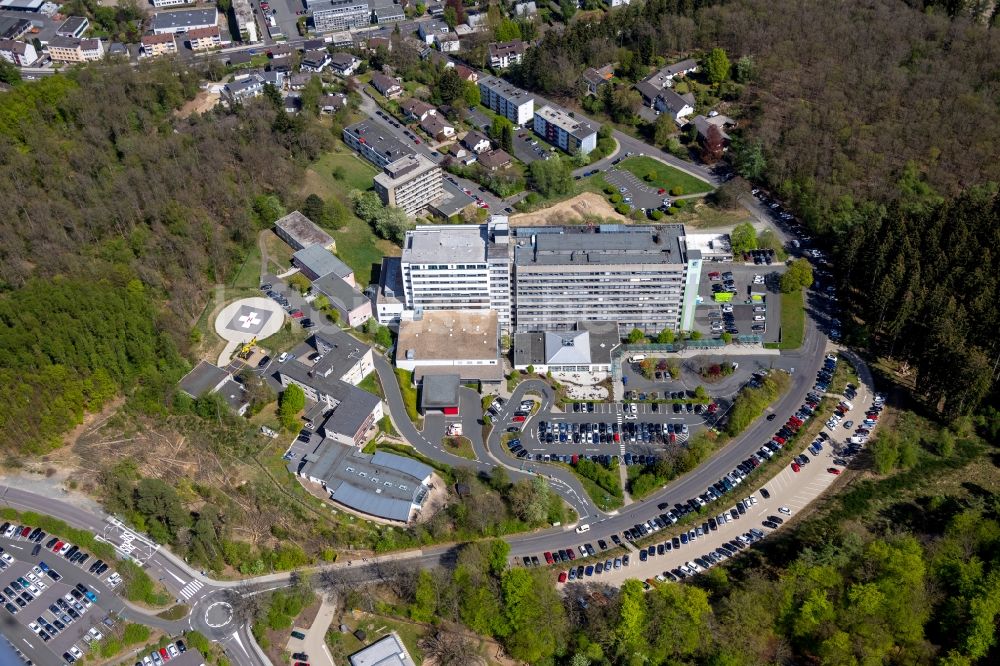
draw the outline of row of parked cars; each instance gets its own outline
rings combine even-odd
[[[135,662],[135,666],[157,666],[167,662],[183,653],[187,650],[186,646],[182,640],[178,640],[144,656],[141,661]]]
[[[309,329],[315,327],[315,323],[310,319],[305,317],[305,314],[300,309],[292,307],[286,297],[273,289],[273,285],[269,283],[265,283],[260,286],[260,290],[266,293],[267,296],[279,304],[288,313],[291,318],[300,320],[300,325],[305,329]]]
[[[550,423],[543,420],[538,422],[538,442],[544,444],[560,443],[589,444],[644,443],[649,444],[664,444],[677,442],[678,436],[688,436],[689,430],[686,424],[642,422],[627,422],[620,424],[616,422],[579,423],[557,422]]]

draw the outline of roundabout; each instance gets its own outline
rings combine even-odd
[[[227,365],[236,349],[252,340],[263,340],[277,333],[284,323],[284,313],[280,306],[272,300],[261,297],[248,297],[228,304],[216,316],[214,325],[215,331],[227,344],[219,356],[218,365],[223,366]]]
[[[229,638],[236,629],[235,611],[231,601],[231,591],[224,589],[219,589],[199,600],[192,609],[189,618],[189,624],[191,628],[200,632],[213,641],[219,641]]]

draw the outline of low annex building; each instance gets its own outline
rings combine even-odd
[[[276,234],[296,251],[300,250],[313,245],[318,245],[323,248],[331,249],[335,248],[335,241],[331,236],[299,211],[294,211],[274,222]]]
[[[621,344],[618,322],[581,321],[577,323],[574,330],[560,331],[546,331],[519,333],[514,336],[514,368],[522,371],[531,366],[538,372],[588,372],[593,373],[610,372],[612,352]]]
[[[415,666],[415,662],[410,656],[405,646],[395,631],[353,654],[349,656],[350,666]]]
[[[315,448],[298,459],[290,460],[288,466],[293,473],[321,485],[329,494],[331,500],[358,514],[389,522],[407,524],[419,512],[428,496],[434,473],[433,468],[414,459],[381,451],[371,455],[365,454],[353,447],[343,446],[324,438]],[[359,663],[374,664],[387,663],[366,661]]]
[[[498,330],[498,316],[495,310],[437,310],[419,312],[405,311],[400,321],[396,349],[396,366],[413,372],[415,381],[419,382],[426,374],[457,374],[462,381],[499,382],[503,376],[503,369],[499,359]]]
[[[206,361],[201,361],[181,379],[178,385],[179,390],[192,398],[197,399],[207,395],[216,394],[221,395],[230,408],[240,416],[244,414],[249,406],[245,388],[233,378],[231,372]]]

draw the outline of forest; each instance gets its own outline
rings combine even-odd
[[[24,454],[53,448],[62,433],[121,392],[145,412],[162,410],[186,364],[180,357],[210,284],[223,284],[242,259],[257,230],[274,220],[257,214],[255,206],[272,193],[286,198],[305,164],[333,142],[329,131],[304,118],[290,119],[263,103],[181,119],[174,112],[197,93],[204,74],[161,59],[134,68],[122,63],[91,67],[17,86],[0,97],[0,161],[7,176],[0,181],[0,371],[5,409],[0,418],[0,441],[7,450]]]

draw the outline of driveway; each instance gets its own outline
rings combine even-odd
[[[305,633],[305,639],[297,639],[289,636],[285,649],[290,653],[305,652],[309,659],[308,663],[314,666],[334,666],[334,661],[325,643],[325,636],[336,612],[336,605],[332,599],[323,594],[320,608],[312,624]]]

